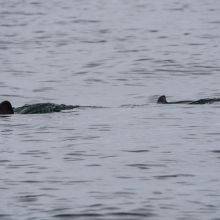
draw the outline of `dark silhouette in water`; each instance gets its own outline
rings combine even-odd
[[[0,105],[0,114],[14,114],[14,111],[10,102],[8,101],[3,101]]]
[[[15,108],[14,109],[9,101],[2,101],[4,102],[0,103],[0,114],[12,114],[16,113],[23,114],[41,114],[46,113],[59,112],[63,110],[68,110],[80,107],[78,105],[72,106],[74,105],[68,105],[60,104],[60,105],[52,103],[41,103],[29,105],[25,105],[21,107]]]
[[[209,98],[196,100],[197,101],[189,100],[177,101],[171,102],[167,102],[166,97],[167,96],[163,95],[159,97],[157,101],[157,103],[162,104],[210,104],[216,102],[220,102],[220,98],[211,98],[213,99]]]

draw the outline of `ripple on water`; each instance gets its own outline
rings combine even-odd
[[[123,152],[136,153],[146,153],[150,151],[148,150],[123,150]]]
[[[154,178],[161,180],[166,180],[167,179],[174,178],[185,177],[183,178],[188,177],[193,177],[196,175],[188,174],[170,174],[166,175],[162,175],[154,176]]]
[[[215,153],[216,154],[220,154],[220,150],[212,150],[211,152]]]
[[[73,218],[82,219],[109,219],[107,218],[114,219],[119,219],[117,218],[129,220],[130,219],[148,218],[157,216],[156,214],[148,212],[143,213],[137,212],[110,212],[108,213],[103,214],[95,213],[91,213],[73,214],[62,214],[54,215],[53,217],[57,218],[66,219],[75,219]]]

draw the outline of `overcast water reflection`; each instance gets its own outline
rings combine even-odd
[[[177,1],[173,0],[158,1],[140,0],[113,0],[107,1],[99,0],[65,1],[57,0],[49,1],[37,0],[25,1],[12,0],[6,1],[0,0],[0,87],[1,101],[10,100],[14,106],[40,102],[49,102],[89,106],[102,106],[107,108],[84,108],[52,114],[0,116],[0,220],[77,219],[133,219],[188,219],[220,219],[220,147],[220,104],[204,105],[157,105],[156,100],[159,95],[167,95],[169,100],[196,99],[207,97],[220,97],[219,83],[220,79],[220,16],[220,1],[214,0]]]

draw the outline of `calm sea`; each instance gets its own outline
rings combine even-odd
[[[67,1],[55,0],[0,0],[0,101],[9,100],[15,107],[38,102],[49,102],[82,105],[102,106],[107,108],[87,108],[57,113],[38,115],[15,115],[8,117],[0,117],[0,220],[65,220],[69,219],[112,220],[176,219],[181,220],[220,220],[220,104],[190,106],[192,105],[157,105],[156,100],[159,95],[167,95],[168,100],[195,99],[210,97],[220,97],[220,0],[155,0],[71,0]]]

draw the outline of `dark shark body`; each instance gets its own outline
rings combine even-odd
[[[27,105],[21,106],[23,107],[14,108],[14,113],[25,114],[42,114],[46,113],[59,112],[65,110],[69,110],[80,107],[77,105],[66,105],[62,104],[46,103],[36,103],[38,104]]]
[[[162,104],[211,104],[215,102],[220,102],[220,98],[209,98],[201,99],[193,101],[194,100],[189,100],[177,101],[169,102],[166,100],[166,96],[164,95],[162,96],[160,96],[157,101],[157,103]]]
[[[25,105],[21,107],[15,108],[14,109],[9,101],[4,101],[0,103],[0,115],[12,114],[16,113],[21,114],[42,114],[46,113],[59,112],[65,110],[69,110],[77,108],[81,107],[80,106],[76,105],[66,105],[62,104],[46,103],[40,103],[28,105]]]

